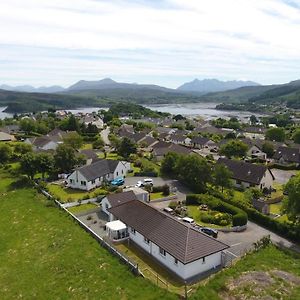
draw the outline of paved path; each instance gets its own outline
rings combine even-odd
[[[247,229],[242,232],[227,232],[229,233],[219,232],[218,240],[222,241],[232,247],[228,250],[237,256],[241,255],[253,247],[253,243],[265,236],[270,235],[272,242],[283,246],[292,250],[294,250],[300,253],[300,246],[292,243],[286,239],[281,237],[278,235],[248,220]]]
[[[102,133],[100,133],[103,140],[106,145],[110,145],[111,144],[109,138],[108,140],[108,136],[110,132],[110,128],[108,127],[107,127],[100,132]]]

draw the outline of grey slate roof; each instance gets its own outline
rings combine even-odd
[[[259,184],[264,175],[268,170],[273,178],[274,178],[273,174],[272,173],[266,166],[249,163],[243,161],[239,161],[226,158],[218,158],[220,159],[216,162],[219,164],[223,164],[233,173],[232,178],[238,180],[245,182],[256,184]]]
[[[158,210],[143,202],[137,200],[133,200],[109,209],[107,210],[127,225],[131,227],[148,239],[153,242],[174,257],[183,263],[186,264],[215,253],[219,252],[228,248],[227,245],[205,234],[200,232],[188,225]]]
[[[137,200],[137,198],[133,191],[128,191],[126,192],[117,193],[113,194],[110,194],[106,196],[108,200],[112,207],[116,207],[117,206],[133,200]]]
[[[298,148],[281,147],[280,146],[274,155],[273,158],[277,160],[281,159],[281,158],[288,162],[295,163],[299,163],[300,161],[300,153]]]
[[[116,168],[119,163],[119,161],[115,160],[109,160],[103,159],[98,161],[97,161],[89,165],[84,166],[77,169],[77,171],[81,173],[86,179],[87,181],[91,181],[96,179],[97,178],[101,177],[114,172]]]
[[[208,138],[199,136],[195,136],[197,137],[193,137],[191,140],[192,145],[193,144],[196,144],[204,146],[209,140]]]

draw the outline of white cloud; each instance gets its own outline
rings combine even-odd
[[[209,0],[129,1],[57,0],[0,0],[0,78],[0,82],[16,84],[27,83],[36,84],[69,84],[78,79],[96,79],[109,76],[129,81],[139,81],[148,80],[158,83],[176,86],[181,80],[194,77],[216,77],[224,79],[246,78],[266,83],[288,81],[297,78],[300,67],[300,9],[300,1],[258,0]]]

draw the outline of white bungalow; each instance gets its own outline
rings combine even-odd
[[[119,177],[124,177],[130,169],[130,163],[124,161],[110,160],[103,159],[95,162],[89,165],[84,166],[76,169],[67,179],[67,186],[71,188],[83,190],[87,190],[88,191],[94,188],[101,186],[105,181],[109,182]]]
[[[222,252],[229,247],[229,246],[197,230],[190,225],[176,219],[168,214],[156,209],[144,202],[136,200],[132,200],[108,209],[111,214],[127,226],[129,235],[128,239],[147,253],[170,271],[174,273],[183,281],[188,281],[209,271],[216,270],[222,266]]]

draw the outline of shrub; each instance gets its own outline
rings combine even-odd
[[[191,195],[187,195],[186,199],[187,205],[190,204],[204,204],[208,205],[211,209],[214,209],[220,212],[227,213],[233,216],[233,226],[239,226],[246,225],[248,220],[247,214],[241,209],[225,202],[213,196],[206,194],[193,194]],[[237,216],[236,218],[234,217]]]
[[[172,201],[169,203],[169,207],[175,210],[175,209],[177,206],[178,205],[176,201]]]

